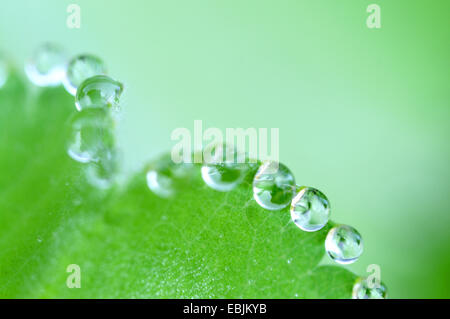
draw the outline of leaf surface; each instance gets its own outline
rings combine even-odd
[[[262,209],[253,199],[251,185],[252,171],[240,186],[229,192],[218,192],[207,187],[201,179],[199,166],[194,166],[186,176],[175,181],[176,195],[168,199],[159,198],[147,188],[144,170],[129,178],[125,184],[106,191],[93,188],[85,180],[83,164],[76,163],[66,155],[66,143],[70,130],[69,120],[75,111],[72,98],[62,88],[30,90],[14,75],[0,92],[0,297],[7,298],[350,298],[355,275],[338,266],[319,266],[324,254],[324,241],[329,226],[316,233],[303,232],[290,221],[289,210],[269,211]],[[81,270],[81,289],[69,289],[65,283],[69,274],[66,270],[69,264],[78,264]]]

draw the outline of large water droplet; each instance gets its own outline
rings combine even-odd
[[[71,94],[75,96],[77,91],[78,86],[87,79],[96,75],[104,75],[106,72],[106,67],[102,60],[94,55],[85,54],[74,57],[69,63],[67,67],[66,74],[64,78],[63,83],[67,91]]]
[[[242,154],[238,152],[236,148],[229,146],[220,144],[218,145],[214,145],[206,149],[204,153],[205,157],[205,163],[202,167],[201,172],[204,182],[210,187],[218,191],[229,191],[236,187],[243,179],[248,165],[240,162],[245,162],[245,157],[242,159],[239,158]]]
[[[123,86],[120,82],[116,81],[109,77],[104,75],[97,75],[83,81],[81,85],[77,89],[75,102],[76,108],[80,111],[89,108],[110,108],[117,109],[118,107],[119,99],[123,91]]]
[[[25,66],[25,71],[30,81],[39,86],[55,86],[60,85],[65,75],[66,65],[66,58],[62,49],[56,45],[50,44],[44,44],[38,48]]]
[[[354,285],[352,293],[352,299],[385,299],[388,297],[387,288],[381,281],[378,285],[369,285],[367,278],[359,278]]]
[[[289,169],[283,164],[271,161],[269,161],[262,164],[255,175],[253,182],[253,190],[254,198],[258,203],[262,207],[269,210],[279,210],[287,206],[291,201],[294,194],[295,186],[295,178]]]
[[[118,170],[118,158],[116,152],[113,150],[109,150],[102,153],[100,158],[95,162],[90,162],[86,168],[86,173],[87,181],[92,185],[98,188],[103,189],[107,189],[111,187],[116,181]]]
[[[292,201],[290,211],[293,222],[301,229],[305,231],[311,232],[319,230],[325,226],[329,219],[330,209],[328,200],[324,194],[315,188],[307,187],[302,187]]]
[[[331,229],[327,235],[325,242],[325,247],[326,251],[331,258],[338,263],[343,264],[349,264],[353,263],[358,260],[361,255],[363,251],[363,241],[361,236],[357,230],[350,226],[346,225],[340,225]]]
[[[69,156],[78,162],[85,163],[97,161],[101,158],[102,154],[111,150],[114,146],[114,133],[113,128],[114,124],[107,111],[102,109],[87,109],[75,114],[72,120],[72,126],[71,137],[69,142],[68,151]]]
[[[9,76],[9,64],[7,61],[6,57],[0,52],[0,88],[2,88],[5,84]]]

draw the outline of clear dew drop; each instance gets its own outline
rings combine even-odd
[[[116,152],[112,150],[108,150],[102,154],[98,161],[89,163],[86,168],[86,176],[87,180],[91,185],[100,189],[107,189],[111,187],[116,181],[118,170],[118,158]]]
[[[151,191],[158,196],[163,198],[167,198],[173,196],[175,192],[172,178],[165,174],[156,170],[151,170],[147,172],[146,178],[148,187]]]
[[[116,111],[119,107],[119,100],[123,90],[123,84],[105,75],[97,75],[84,80],[79,86],[76,93],[75,103],[76,107],[79,111],[90,108],[110,108]]]
[[[330,206],[327,197],[317,189],[309,187],[301,187],[299,191],[292,201],[290,211],[293,222],[302,230],[310,232],[317,231],[323,228],[328,223],[330,212]]]
[[[205,154],[205,163],[201,169],[201,174],[204,181],[208,186],[215,190],[224,192],[232,190],[242,181],[245,176],[245,173],[248,167],[245,163],[245,154],[239,152],[236,148],[221,144],[219,145],[214,145],[205,149],[204,156]]]
[[[253,195],[258,204],[264,208],[270,210],[279,210],[287,206],[291,201],[294,194],[295,186],[295,178],[289,169],[283,164],[271,161],[269,161],[262,164],[255,175],[253,182]]]
[[[366,278],[359,278],[355,283],[353,287],[352,296],[353,299],[388,299],[387,287],[381,282],[377,285],[374,282],[371,286]]]
[[[64,87],[69,93],[75,96],[77,91],[78,86],[80,86],[82,82],[91,77],[98,75],[102,75],[106,74],[106,67],[104,63],[101,59],[96,56],[88,54],[83,54],[75,57],[70,61],[67,67],[66,74],[63,80]]]
[[[164,198],[168,198],[174,195],[176,191],[174,183],[175,179],[185,177],[188,175],[193,167],[193,165],[189,163],[174,163],[169,155],[165,155],[156,162],[152,168],[148,171],[146,175],[147,185],[152,192],[158,196]]]
[[[44,44],[37,49],[25,66],[25,73],[31,82],[38,86],[56,86],[61,84],[65,76],[66,64],[66,57],[63,50],[55,44]]]
[[[331,259],[338,263],[343,264],[349,264],[353,263],[358,260],[361,255],[363,251],[363,241],[361,236],[357,230],[350,226],[346,225],[340,225],[331,229],[327,235],[325,242],[325,248],[327,253]]]
[[[113,121],[106,110],[100,109],[87,109],[75,114],[72,120],[72,129],[67,151],[69,156],[73,159],[81,163],[86,163],[99,161],[103,154],[111,151],[114,147],[114,140]]]

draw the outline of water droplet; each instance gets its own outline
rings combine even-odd
[[[290,211],[293,222],[301,229],[305,231],[311,232],[319,230],[325,226],[329,220],[330,208],[328,200],[324,194],[318,190],[310,187],[301,187],[298,193],[292,201]]]
[[[160,158],[146,174],[147,184],[150,190],[158,196],[165,198],[171,197],[175,194],[175,190],[174,179],[184,177],[188,175],[190,170],[194,165],[187,163],[179,163],[181,164],[174,163],[169,155],[165,155]]]
[[[147,172],[146,178],[148,186],[152,192],[161,197],[166,198],[173,196],[175,192],[173,186],[173,180],[168,176],[162,173],[155,170],[151,170]]]
[[[70,157],[79,162],[84,163],[98,161],[102,153],[106,152],[114,147],[114,132],[113,130],[114,124],[107,111],[102,109],[87,109],[75,114],[72,120],[72,129],[68,149],[68,153]]]
[[[38,243],[42,243],[42,238],[41,237],[37,237],[37,241]]]
[[[295,186],[295,178],[289,169],[283,164],[271,161],[269,161],[262,164],[255,175],[253,182],[253,190],[254,198],[261,207],[270,210],[279,210],[287,206],[291,201],[294,194]]]
[[[286,261],[288,262],[286,263],[291,264],[293,260],[291,259],[293,258],[291,258]]]
[[[65,75],[66,65],[66,58],[62,49],[56,45],[50,44],[44,44],[37,49],[29,61],[25,66],[25,71],[30,81],[39,86],[55,86],[60,85]]]
[[[7,61],[6,57],[1,53],[0,54],[0,88],[2,88],[5,84],[9,76],[9,64]]]
[[[350,226],[346,225],[340,225],[331,229],[327,235],[325,242],[325,248],[328,254],[332,259],[338,263],[343,264],[349,264],[353,263],[358,260],[361,255],[363,251],[363,241],[361,236],[357,230]]]
[[[102,189],[107,189],[111,187],[116,181],[117,174],[118,170],[118,159],[116,153],[112,150],[107,151],[103,152],[97,162],[90,162],[86,168],[86,176],[89,183],[95,187]]]
[[[205,149],[205,163],[202,167],[201,174],[204,181],[208,186],[218,191],[229,191],[236,187],[243,179],[248,166],[244,163],[240,162],[245,162],[245,158],[240,160],[242,153],[238,152],[236,148],[229,146],[220,144],[218,145],[214,145],[209,148]]]
[[[352,293],[352,299],[386,299],[388,296],[387,291],[387,287],[383,283],[379,283],[378,286],[373,286],[371,289],[369,283],[366,278],[359,278],[354,285]]]
[[[89,108],[111,108],[115,110],[119,108],[119,99],[123,91],[123,86],[120,82],[116,81],[105,75],[97,75],[87,79],[80,84],[77,90],[75,102],[76,108],[80,111]]]
[[[101,59],[93,55],[85,54],[74,57],[69,63],[67,67],[66,75],[63,80],[64,86],[69,93],[75,96],[77,91],[78,86],[87,79],[96,75],[104,75],[106,72],[106,67]]]

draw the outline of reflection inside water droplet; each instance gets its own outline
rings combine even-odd
[[[387,287],[381,282],[377,285],[370,285],[367,278],[359,278],[356,282],[353,288],[352,295],[352,299],[386,299],[388,296],[387,291]]]
[[[83,54],[75,57],[70,61],[67,67],[66,75],[63,80],[64,86],[69,93],[75,96],[77,91],[78,86],[80,86],[82,82],[91,77],[98,75],[104,75],[106,72],[106,67],[103,61],[99,58],[93,55],[87,54]]]
[[[116,181],[119,166],[117,154],[114,150],[109,150],[104,152],[103,152],[97,161],[89,163],[86,168],[86,173],[87,181],[92,185],[100,189],[107,189],[111,187]]]
[[[150,170],[152,171],[147,172],[146,179],[147,177],[147,184],[151,191],[157,195],[161,197],[166,198],[173,196],[175,192],[173,186],[173,180],[168,176],[162,173],[155,170]]]
[[[183,178],[189,175],[194,165],[190,163],[182,163],[178,164],[173,162],[172,158],[168,155],[164,155],[158,160],[153,164],[152,168],[149,169],[146,174],[147,185],[152,192],[158,196],[163,198],[167,198],[172,196],[176,193],[175,184],[175,179]]]
[[[119,100],[123,90],[123,84],[105,75],[98,75],[85,79],[77,89],[75,103],[76,107],[79,111],[90,108],[105,108],[117,111],[119,107]]]
[[[291,201],[294,194],[295,186],[295,180],[293,175],[289,169],[285,165],[275,162],[269,161],[262,164],[255,175],[253,182],[253,190],[254,198],[261,207],[270,210],[279,210],[287,206]]]
[[[363,241],[361,236],[357,230],[350,226],[346,225],[340,225],[331,229],[327,235],[325,242],[326,251],[330,257],[332,259],[338,263],[343,264],[349,264],[353,263],[358,260],[361,255],[363,251]]]
[[[202,167],[201,174],[204,181],[208,186],[218,191],[229,191],[236,187],[243,179],[249,166],[245,163],[245,154],[239,152],[236,148],[222,144],[207,147],[204,151],[205,163]],[[243,159],[239,156],[244,156]]]
[[[299,191],[292,201],[290,211],[293,222],[302,230],[310,232],[316,231],[321,229],[328,223],[330,211],[328,200],[324,194],[318,190],[310,187],[301,187]]]
[[[102,154],[111,150],[114,148],[114,140],[113,121],[106,110],[98,109],[88,109],[75,114],[72,120],[72,128],[71,135],[68,146],[68,153],[71,158],[81,163],[86,163],[98,161]]]

